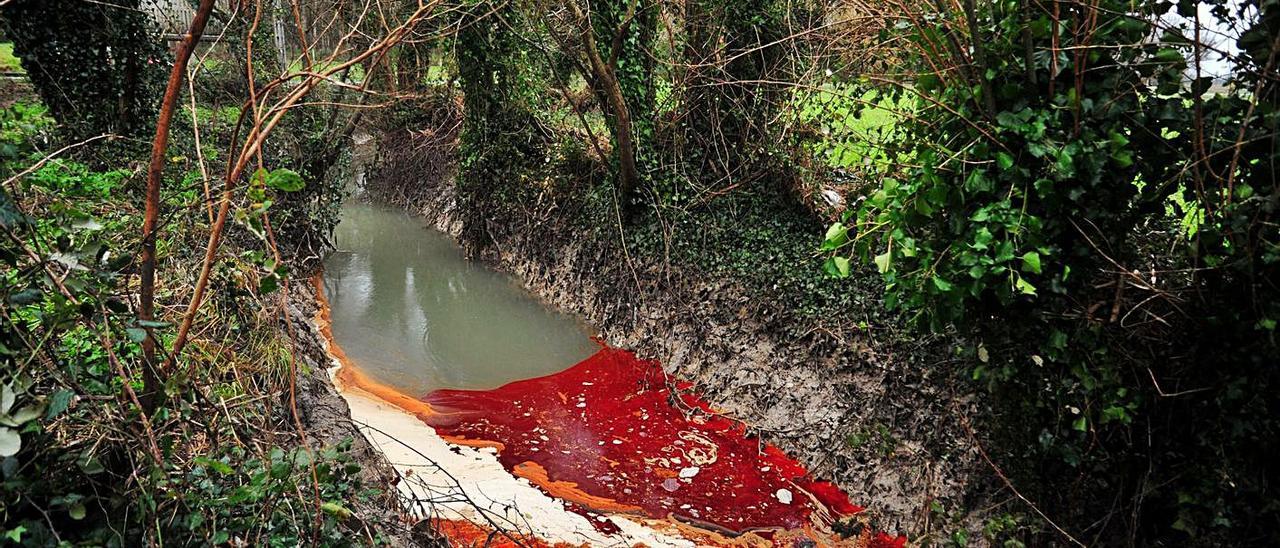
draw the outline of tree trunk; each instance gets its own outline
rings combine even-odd
[[[632,196],[638,187],[639,174],[636,164],[636,148],[634,142],[632,116],[615,69],[620,40],[616,39],[609,64],[602,58],[596,42],[594,26],[575,1],[568,2],[583,27],[584,47],[594,76],[603,93],[606,105],[614,121],[615,126],[616,152],[619,162],[619,193],[626,198]],[[627,31],[619,28],[619,38]]]

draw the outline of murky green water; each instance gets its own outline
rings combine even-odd
[[[337,250],[325,262],[324,287],[331,306],[333,336],[349,358],[372,377],[416,397],[438,388],[491,389],[512,381],[550,374],[568,368],[593,354],[598,348],[581,325],[568,316],[552,311],[518,287],[511,278],[465,260],[454,241],[405,213],[363,204],[348,204],[336,232]]]

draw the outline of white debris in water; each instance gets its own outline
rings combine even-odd
[[[661,486],[669,492],[673,492],[677,491],[680,487],[679,483],[676,479],[672,478],[668,478],[662,482]]]
[[[690,467],[682,468],[679,472],[679,478],[693,478],[700,472],[700,468],[696,466],[692,466]]]
[[[786,504],[790,504],[793,499],[793,495],[789,490],[784,488],[779,488],[775,494],[775,496],[781,503]]]

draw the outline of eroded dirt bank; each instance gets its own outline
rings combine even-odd
[[[321,310],[313,279],[303,278],[292,281],[288,287],[287,325],[283,327],[293,339],[297,368],[297,411],[312,448],[328,447],[344,443],[350,443],[350,454],[361,466],[360,476],[366,488],[380,490],[382,495],[362,500],[343,501],[362,520],[374,516],[379,524],[377,530],[391,546],[434,546],[439,540],[429,528],[416,526],[405,516],[404,507],[395,487],[401,479],[383,451],[373,446],[353,421],[351,409],[330,378],[330,358],[324,336],[314,319]]]
[[[532,214],[512,211],[509,217],[490,220],[486,232],[491,241],[482,259],[516,276],[533,294],[590,322],[606,343],[662,362],[670,374],[689,381],[720,411],[799,459],[819,478],[835,481],[859,504],[866,506],[876,528],[917,537],[939,525],[934,508],[973,509],[987,476],[959,417],[975,414],[976,398],[956,388],[965,386],[930,366],[947,356],[909,354],[854,325],[812,325],[771,305],[769,295],[749,290],[733,282],[668,265],[661,267],[628,257],[614,238],[586,238],[565,212],[553,209]],[[462,229],[452,172],[433,162],[424,167],[423,146],[403,146],[404,141],[419,138],[405,131],[379,139],[401,145],[384,149],[365,183],[365,198],[410,209],[440,230],[458,237]],[[422,173],[412,187],[404,185],[406,171]],[[805,333],[791,338],[784,333]]]

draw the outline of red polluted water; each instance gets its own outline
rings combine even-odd
[[[434,411],[426,420],[442,435],[456,443],[498,446],[501,464],[556,496],[595,511],[632,513],[660,519],[670,518],[723,533],[760,531],[828,529],[830,523],[862,511],[834,484],[812,479],[805,468],[776,447],[746,436],[743,425],[712,413],[708,404],[685,392],[688,383],[674,384],[656,362],[641,360],[623,349],[602,348],[597,354],[567,370],[548,376],[514,382],[490,391],[438,390],[424,398]],[[879,534],[872,540],[875,545],[900,545],[906,540]]]

